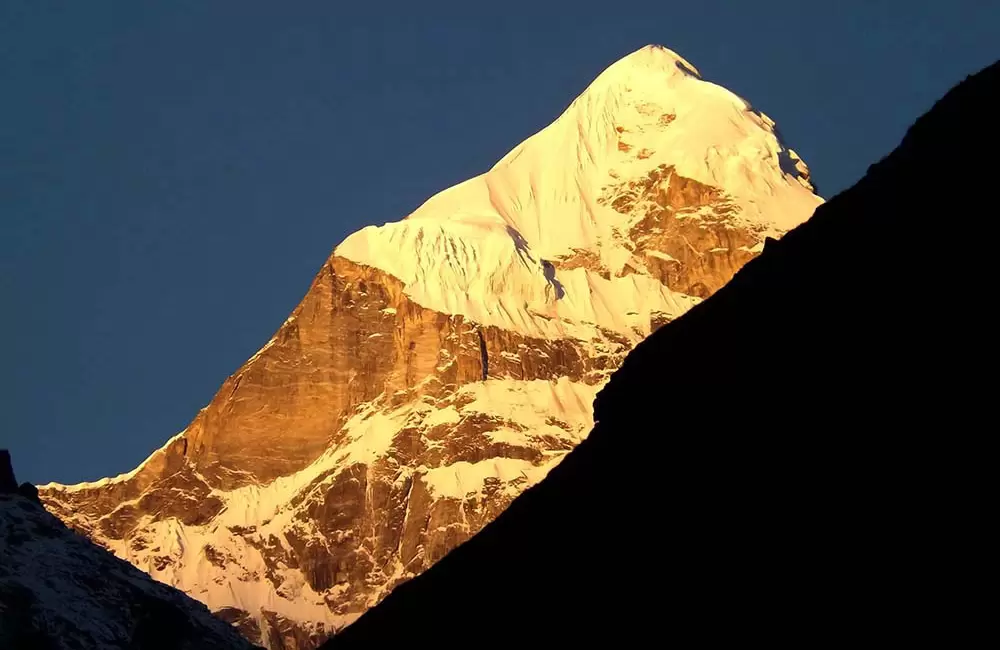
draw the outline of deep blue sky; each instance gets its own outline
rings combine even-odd
[[[824,196],[845,188],[899,141],[906,127],[953,84],[999,57],[1000,3],[984,1],[672,2],[476,3],[420,3],[268,2],[59,2],[4,0],[0,5],[0,338],[7,345],[0,385],[0,446],[11,447],[20,480],[73,482],[127,471],[187,423],[211,398],[221,382],[268,339],[301,297],[333,245],[362,225],[398,219],[440,189],[481,172],[528,135],[550,122],[607,64],[648,43],[662,43],[688,58],[708,78],[729,87],[775,119],[785,138],[807,161]]]

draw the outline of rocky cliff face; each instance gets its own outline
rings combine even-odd
[[[271,648],[309,648],[362,613],[398,585],[427,569],[501,513],[518,494],[537,482],[589,433],[593,397],[636,343],[722,286],[773,237],[808,218],[817,205],[804,164],[776,138],[771,121],[729,92],[701,79],[691,65],[669,50],[650,46],[607,69],[557,121],[516,148],[487,173],[440,193],[402,221],[363,229],[337,247],[298,306],[269,342],[229,379],[190,425],[128,474],[87,484],[41,486],[41,498],[57,516],[128,561],[208,604],[252,639]]]

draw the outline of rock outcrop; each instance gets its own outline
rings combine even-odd
[[[543,478],[591,430],[593,397],[637,342],[716,291],[771,238],[804,221],[822,201],[812,193],[806,166],[778,139],[772,122],[733,94],[701,79],[691,65],[670,51],[651,46],[609,67],[554,123],[518,146],[486,173],[438,194],[402,221],[362,229],[337,246],[301,302],[271,340],[226,382],[190,425],[128,474],[83,485],[42,485],[41,497],[54,514],[114,553],[204,602],[255,641],[271,648],[309,648],[356,618],[397,586],[430,567],[500,514],[520,493]],[[716,373],[746,373],[748,348],[730,348],[732,355]],[[691,370],[681,363],[672,367],[681,378]]]
[[[684,646],[851,644],[861,637],[905,644],[972,645],[991,621],[981,587],[990,548],[989,425],[994,412],[989,377],[997,354],[993,320],[980,311],[995,291],[996,269],[957,245],[940,243],[933,233],[949,231],[955,222],[973,217],[991,239],[1000,210],[986,189],[1000,169],[991,153],[1000,148],[995,111],[1000,95],[1000,61],[954,88],[909,130],[901,145],[851,188],[819,208],[809,221],[768,246],[717,293],[637,346],[594,401],[596,427],[587,439],[481,532],[420,576],[399,588],[331,641],[329,648],[381,647],[395,642],[461,648],[478,639],[501,648],[517,644],[640,647],[655,639]],[[928,170],[948,168],[964,189],[924,188]],[[736,354],[750,369],[738,378],[719,379]],[[961,283],[940,269],[964,269]]]
[[[9,451],[4,449],[0,449],[0,495],[7,494],[17,494],[31,501],[40,503],[38,491],[34,485],[28,482],[18,485],[12,466]]]
[[[16,493],[18,486],[13,470],[9,451],[5,449],[0,449],[0,494],[7,494]]]

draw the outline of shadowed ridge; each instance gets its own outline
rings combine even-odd
[[[43,507],[32,483],[16,484],[8,450],[0,450],[0,648],[15,650],[88,650],[92,648],[128,648],[132,650],[249,650],[257,648],[242,638],[236,630],[211,614],[205,605],[156,580],[66,527]]]
[[[32,501],[40,504],[37,488],[29,482],[25,482],[19,485],[16,480],[12,465],[9,451],[5,449],[0,449],[0,495],[9,494],[16,494],[24,497]]]
[[[766,641],[787,644],[818,640],[956,640],[972,635],[984,609],[968,585],[985,567],[977,521],[983,520],[980,428],[991,400],[983,386],[996,353],[989,320],[977,308],[993,295],[995,274],[976,242],[990,247],[998,210],[990,189],[998,171],[995,105],[1000,93],[1000,62],[959,84],[911,128],[899,147],[849,190],[819,208],[812,220],[773,243],[712,298],[641,343],[595,401],[596,430],[567,459],[482,532],[393,594],[331,641],[328,648],[369,647],[393,641],[448,647],[543,642],[629,645],[660,641]],[[754,369],[745,383],[718,374],[735,356]]]
[[[16,492],[18,486],[12,466],[9,451],[5,449],[0,449],[0,494]]]

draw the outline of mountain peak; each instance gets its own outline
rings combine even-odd
[[[699,71],[689,62],[676,52],[662,45],[656,44],[649,44],[621,58],[612,68],[636,68],[653,69],[672,73],[678,70],[687,75],[701,78]]]
[[[609,65],[555,121],[511,150],[487,172],[433,196],[402,221],[359,230],[336,248],[335,255],[382,270],[402,281],[408,294],[424,306],[489,324],[559,339],[578,324],[596,324],[631,337],[635,326],[619,315],[642,311],[643,296],[659,288],[616,282],[642,265],[635,261],[635,247],[624,240],[636,226],[637,212],[620,208],[638,193],[646,193],[645,202],[661,200],[645,184],[692,183],[717,210],[717,216],[734,227],[767,235],[779,234],[804,221],[823,200],[813,193],[805,163],[779,140],[774,122],[727,89],[703,80],[693,65],[664,46],[648,45]],[[567,274],[583,257],[596,272],[613,278],[604,295],[608,312],[604,318],[591,312],[589,301],[557,300],[560,289],[573,281]],[[544,264],[561,260],[565,271],[554,271]]]
[[[273,337],[230,378],[188,427],[128,474],[79,486],[43,485],[42,498],[51,509],[160,581],[183,587],[270,648],[307,648],[369,607],[402,581],[422,571],[502,511],[513,498],[542,477],[591,430],[594,394],[637,342],[720,288],[773,237],[808,218],[819,203],[768,120],[731,92],[701,79],[692,65],[667,48],[648,46],[607,67],[554,122],[518,145],[486,172],[435,195],[402,220],[357,231],[337,246],[299,305]]]

